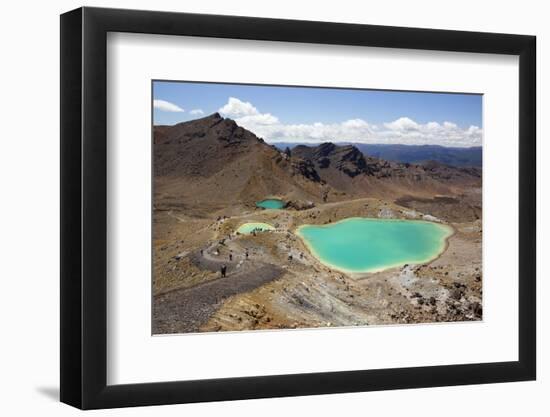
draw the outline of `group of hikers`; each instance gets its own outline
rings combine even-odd
[[[220,273],[222,278],[225,278],[227,273],[227,265],[223,264],[222,264],[220,268]],[[230,262],[234,261],[233,260],[233,254],[231,250],[228,257]],[[247,248],[245,251],[245,259],[248,260],[249,256],[249,252]],[[203,253],[201,249],[201,256],[202,254]]]
[[[222,278],[225,278],[227,274],[227,266],[226,264],[222,264],[220,268],[220,273]],[[231,250],[228,256],[229,261],[232,262],[233,260],[233,254]],[[247,248],[245,251],[245,258],[247,261],[249,257],[249,253]],[[288,260],[291,261],[293,260],[293,256],[294,255],[290,254],[288,256]],[[303,252],[300,252],[299,257],[301,259],[303,259]],[[203,252],[201,249],[201,256]]]

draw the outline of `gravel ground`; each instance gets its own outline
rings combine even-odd
[[[245,266],[240,270],[229,271],[228,276],[204,283],[191,288],[176,290],[156,296],[153,305],[153,334],[182,333],[195,332],[199,330],[200,326],[207,322],[212,315],[228,297],[250,291],[281,276],[283,270],[275,265],[263,264],[250,270]]]

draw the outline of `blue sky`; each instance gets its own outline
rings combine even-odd
[[[472,146],[481,144],[482,130],[482,95],[383,91],[248,85],[155,81],[153,85],[154,111],[154,124],[173,124],[206,116],[217,111],[270,142],[289,141],[319,142],[324,140],[375,143],[436,144],[450,146]]]

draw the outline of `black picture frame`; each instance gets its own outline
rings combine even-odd
[[[61,379],[61,401],[82,409],[105,408],[351,392],[534,380],[536,376],[536,75],[536,38],[532,36],[288,20],[95,8],[84,7],[61,15],[61,200]],[[107,251],[107,180],[106,41],[108,32],[120,32],[328,44],[517,55],[519,59],[519,265],[519,361],[505,362],[265,376],[107,386]]]

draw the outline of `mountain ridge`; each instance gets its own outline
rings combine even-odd
[[[319,200],[348,198],[352,196],[387,196],[396,199],[414,187],[414,191],[423,195],[454,193],[457,187],[481,183],[481,171],[474,168],[469,169],[455,168],[436,162],[427,163],[423,165],[388,161],[370,156],[366,156],[354,145],[341,145],[327,142],[314,146],[296,146],[290,152],[282,151],[240,126],[233,119],[221,117],[218,112],[206,117],[169,126],[157,126],[153,127],[155,190],[160,193],[200,201],[237,201],[250,203],[255,199],[276,195],[291,199],[319,201]]]
[[[458,167],[482,167],[482,146],[463,147],[449,147],[437,145],[386,144],[376,143],[368,144],[353,142],[339,142],[337,146],[353,145],[366,155],[390,161],[421,164],[427,161],[434,160],[447,165]],[[288,143],[282,142],[273,142],[271,144],[279,149],[283,149],[287,148],[292,149],[298,146],[316,146],[312,144],[297,142]]]

